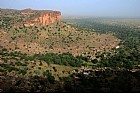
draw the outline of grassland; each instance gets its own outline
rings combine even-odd
[[[6,29],[0,29],[1,35],[0,34],[1,41],[0,39],[1,51],[1,75],[3,72],[10,75],[38,75],[43,76],[43,72],[49,70],[55,78],[55,79],[59,79],[59,77],[64,77],[72,74],[73,70],[81,68],[79,67],[73,67],[69,65],[58,65],[58,63],[50,64],[48,65],[45,61],[39,60],[35,58],[32,58],[34,55],[39,54],[45,55],[47,53],[61,54],[68,53],[72,54],[75,57],[79,56],[86,57],[90,60],[95,59],[95,52],[107,50],[106,51],[112,50],[111,49],[116,47],[120,41],[120,40],[111,34],[103,34],[101,35],[94,32],[84,30],[77,27],[73,25],[68,24],[64,22],[59,22],[61,23],[56,23],[51,25],[45,26],[32,27],[18,26],[10,26]],[[22,59],[23,56],[28,56],[28,59]],[[53,67],[56,68],[55,72]]]
[[[140,60],[140,33],[139,29],[140,21],[139,19],[100,19],[102,18],[88,19],[87,18],[81,19],[64,19],[60,22],[45,26],[35,26],[25,27],[22,23],[26,18],[17,13],[11,12],[10,15],[2,15],[0,19],[0,76],[2,80],[0,80],[0,91],[11,91],[42,92],[60,92],[58,91],[65,92],[69,91],[72,92],[98,92],[125,91],[129,91],[128,87],[131,87],[131,91],[139,92],[140,86],[138,80],[139,76]],[[5,85],[11,87],[6,90]],[[125,83],[125,80],[129,81],[131,79],[129,83]],[[122,88],[117,89],[118,85]],[[10,80],[11,76],[14,80]],[[125,85],[124,88],[120,85]],[[135,84],[137,88],[134,88]],[[111,88],[112,85],[115,88]],[[122,78],[126,76],[123,80]]]

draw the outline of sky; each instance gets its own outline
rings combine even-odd
[[[140,0],[0,0],[0,8],[4,8],[21,9],[31,8],[32,9],[39,9],[56,10],[61,11],[63,16],[91,16],[110,17],[140,17]]]

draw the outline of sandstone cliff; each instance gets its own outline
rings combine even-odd
[[[26,10],[22,10],[21,13],[21,14],[26,15],[28,15],[28,17],[25,23],[23,24],[26,26],[33,26],[48,25],[58,21],[58,23],[61,19],[61,12],[57,11],[45,10],[39,10],[25,9]]]

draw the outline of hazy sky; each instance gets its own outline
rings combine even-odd
[[[3,8],[26,9],[24,8],[41,9],[48,9],[57,10],[61,11],[63,15],[74,15],[93,16],[115,16],[140,17],[140,0],[0,0],[0,7]]]

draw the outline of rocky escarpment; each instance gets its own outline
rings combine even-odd
[[[26,15],[28,15],[28,17],[24,24],[26,26],[34,26],[47,25],[51,24],[55,22],[59,22],[61,19],[61,12],[57,11],[45,10],[39,10],[25,9],[26,10],[22,10],[21,13],[21,14]]]

